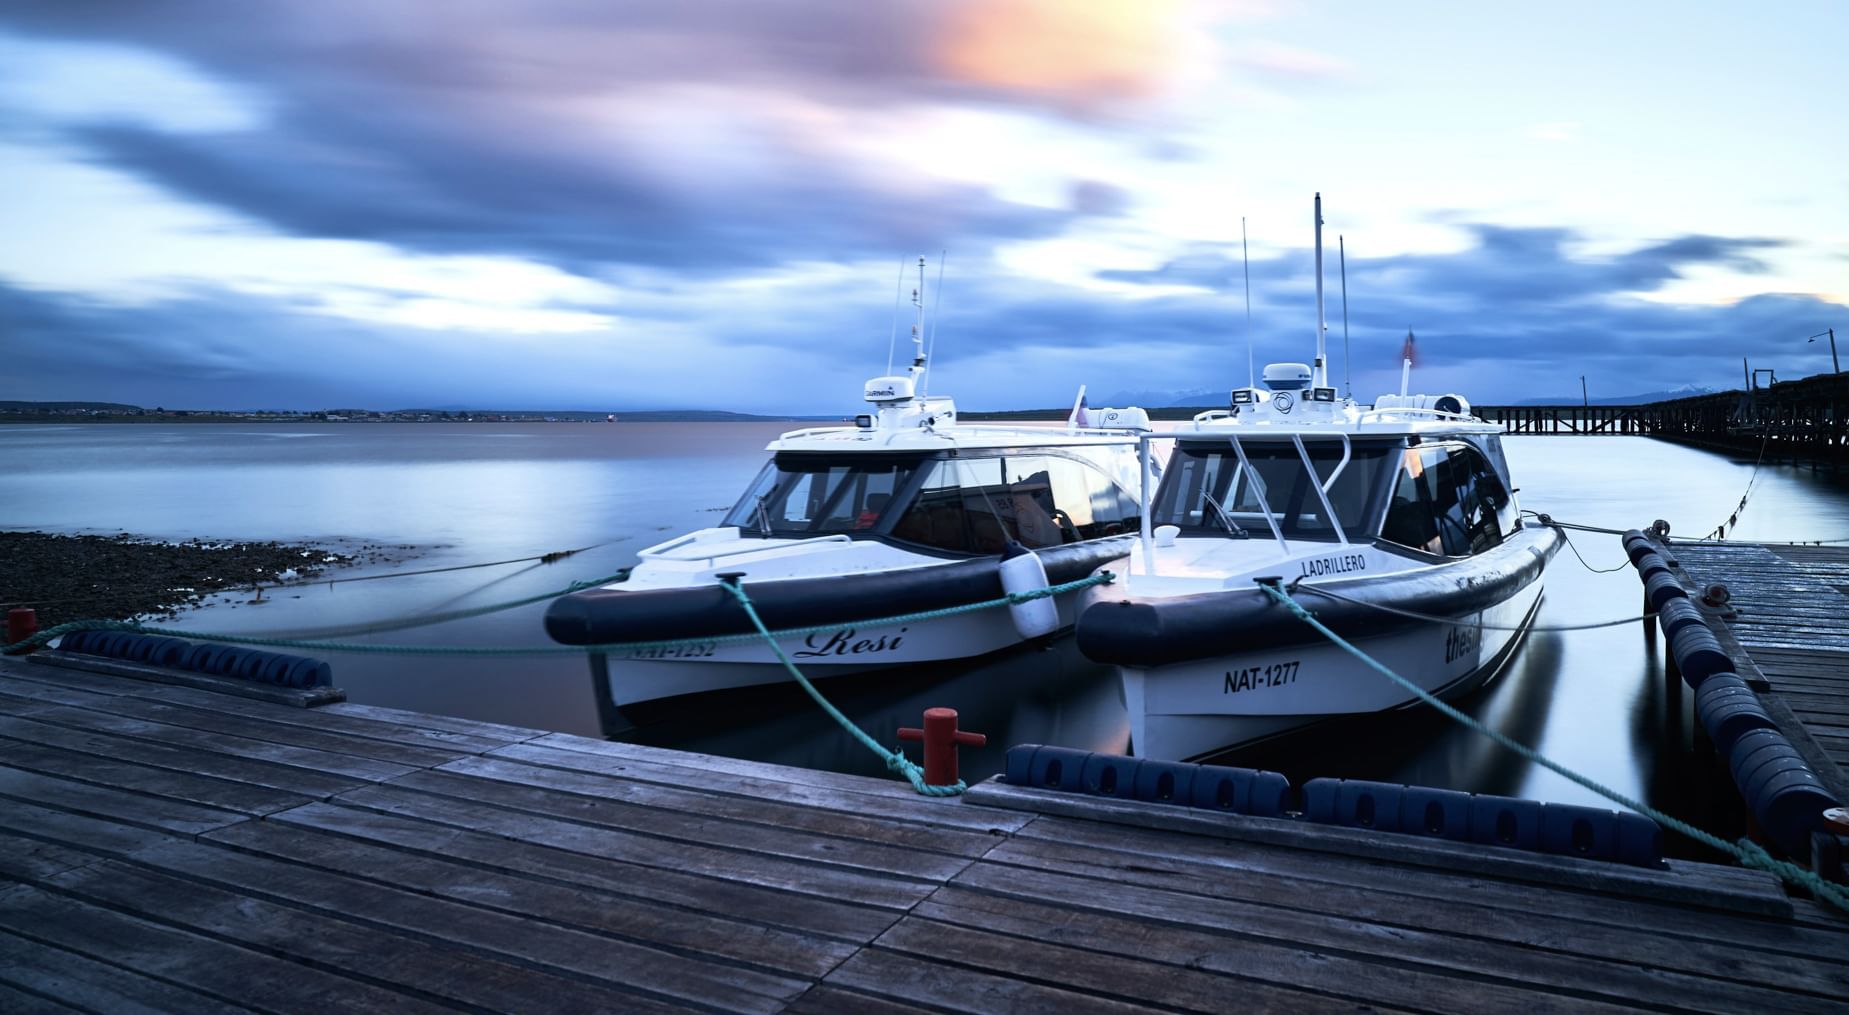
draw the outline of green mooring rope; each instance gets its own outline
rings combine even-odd
[[[1550,759],[1442,701],[1378,661],[1325,626],[1276,583],[1260,582],[1260,587],[1299,618],[1349,654],[1396,683],[1453,720],[1488,737],[1530,761],[1540,765],[1597,794],[1645,816],[1662,826],[1738,859],[1744,865],[1770,872],[1786,881],[1809,889],[1815,896],[1849,912],[1849,886],[1837,884],[1792,863],[1771,857],[1761,846],[1744,837],[1733,843],[1729,842],[1601,784]]]
[[[925,783],[922,768],[908,759],[901,749],[888,750],[845,715],[821,694],[784,651],[777,638],[763,623],[745,591],[737,581],[725,581],[724,586],[734,597],[785,668],[801,687],[827,714],[871,751],[883,759],[888,769],[906,777],[916,791],[927,796],[946,797],[960,794],[968,788],[962,779],[951,785],[933,785]],[[1023,603],[1057,594],[1063,586],[1051,586],[1022,593],[1012,593],[983,605]],[[1115,577],[1110,571],[1103,571],[1086,579],[1064,585],[1083,587],[1110,582]],[[972,611],[966,607],[939,612],[943,615]]]

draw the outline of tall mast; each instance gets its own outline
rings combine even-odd
[[[1315,224],[1315,260],[1317,320],[1316,351],[1313,367],[1312,387],[1327,387],[1326,352],[1326,340],[1324,318],[1322,237],[1323,217],[1321,211],[1321,201],[1319,191],[1315,196],[1314,212]]]
[[[1242,215],[1242,257],[1244,265],[1245,312],[1245,333],[1248,355],[1248,388],[1256,388],[1256,378],[1253,353],[1253,339],[1251,327],[1251,312],[1249,266],[1249,250],[1247,246],[1246,227],[1246,218]]]

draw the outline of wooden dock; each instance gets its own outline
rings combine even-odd
[[[1849,998],[1849,921],[1756,872],[1679,861],[1651,870],[1403,836],[1088,798],[985,783],[960,800],[922,800],[903,785],[346,703],[305,707],[61,665],[50,654],[0,660],[0,1006],[10,1012],[172,1010],[920,1011],[1327,1010],[1589,1012],[1623,1007],[1731,1012],[1841,1012]]]
[[[1718,614],[1726,625],[1711,624],[1744,677],[1759,682],[1758,695],[1783,732],[1839,800],[1849,802],[1849,546],[1765,546],[1750,544],[1673,544],[1668,548],[1685,586],[1696,596],[1710,583],[1723,583],[1730,592],[1729,609]]]

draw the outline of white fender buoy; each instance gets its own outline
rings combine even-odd
[[[1011,595],[1039,590],[1049,585],[1043,563],[1034,553],[1018,542],[1011,540],[999,566],[1003,590]],[[1014,625],[1023,638],[1032,639],[1053,633],[1059,626],[1058,609],[1051,596],[1010,604],[1009,608]]]

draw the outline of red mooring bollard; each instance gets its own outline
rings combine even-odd
[[[39,629],[34,608],[13,608],[8,611],[6,645],[16,644],[35,635]]]
[[[954,709],[938,707],[924,711],[923,728],[900,728],[897,735],[901,741],[922,741],[924,778],[927,785],[940,786],[954,785],[959,779],[957,745],[986,746],[986,735],[957,730],[958,714]]]

